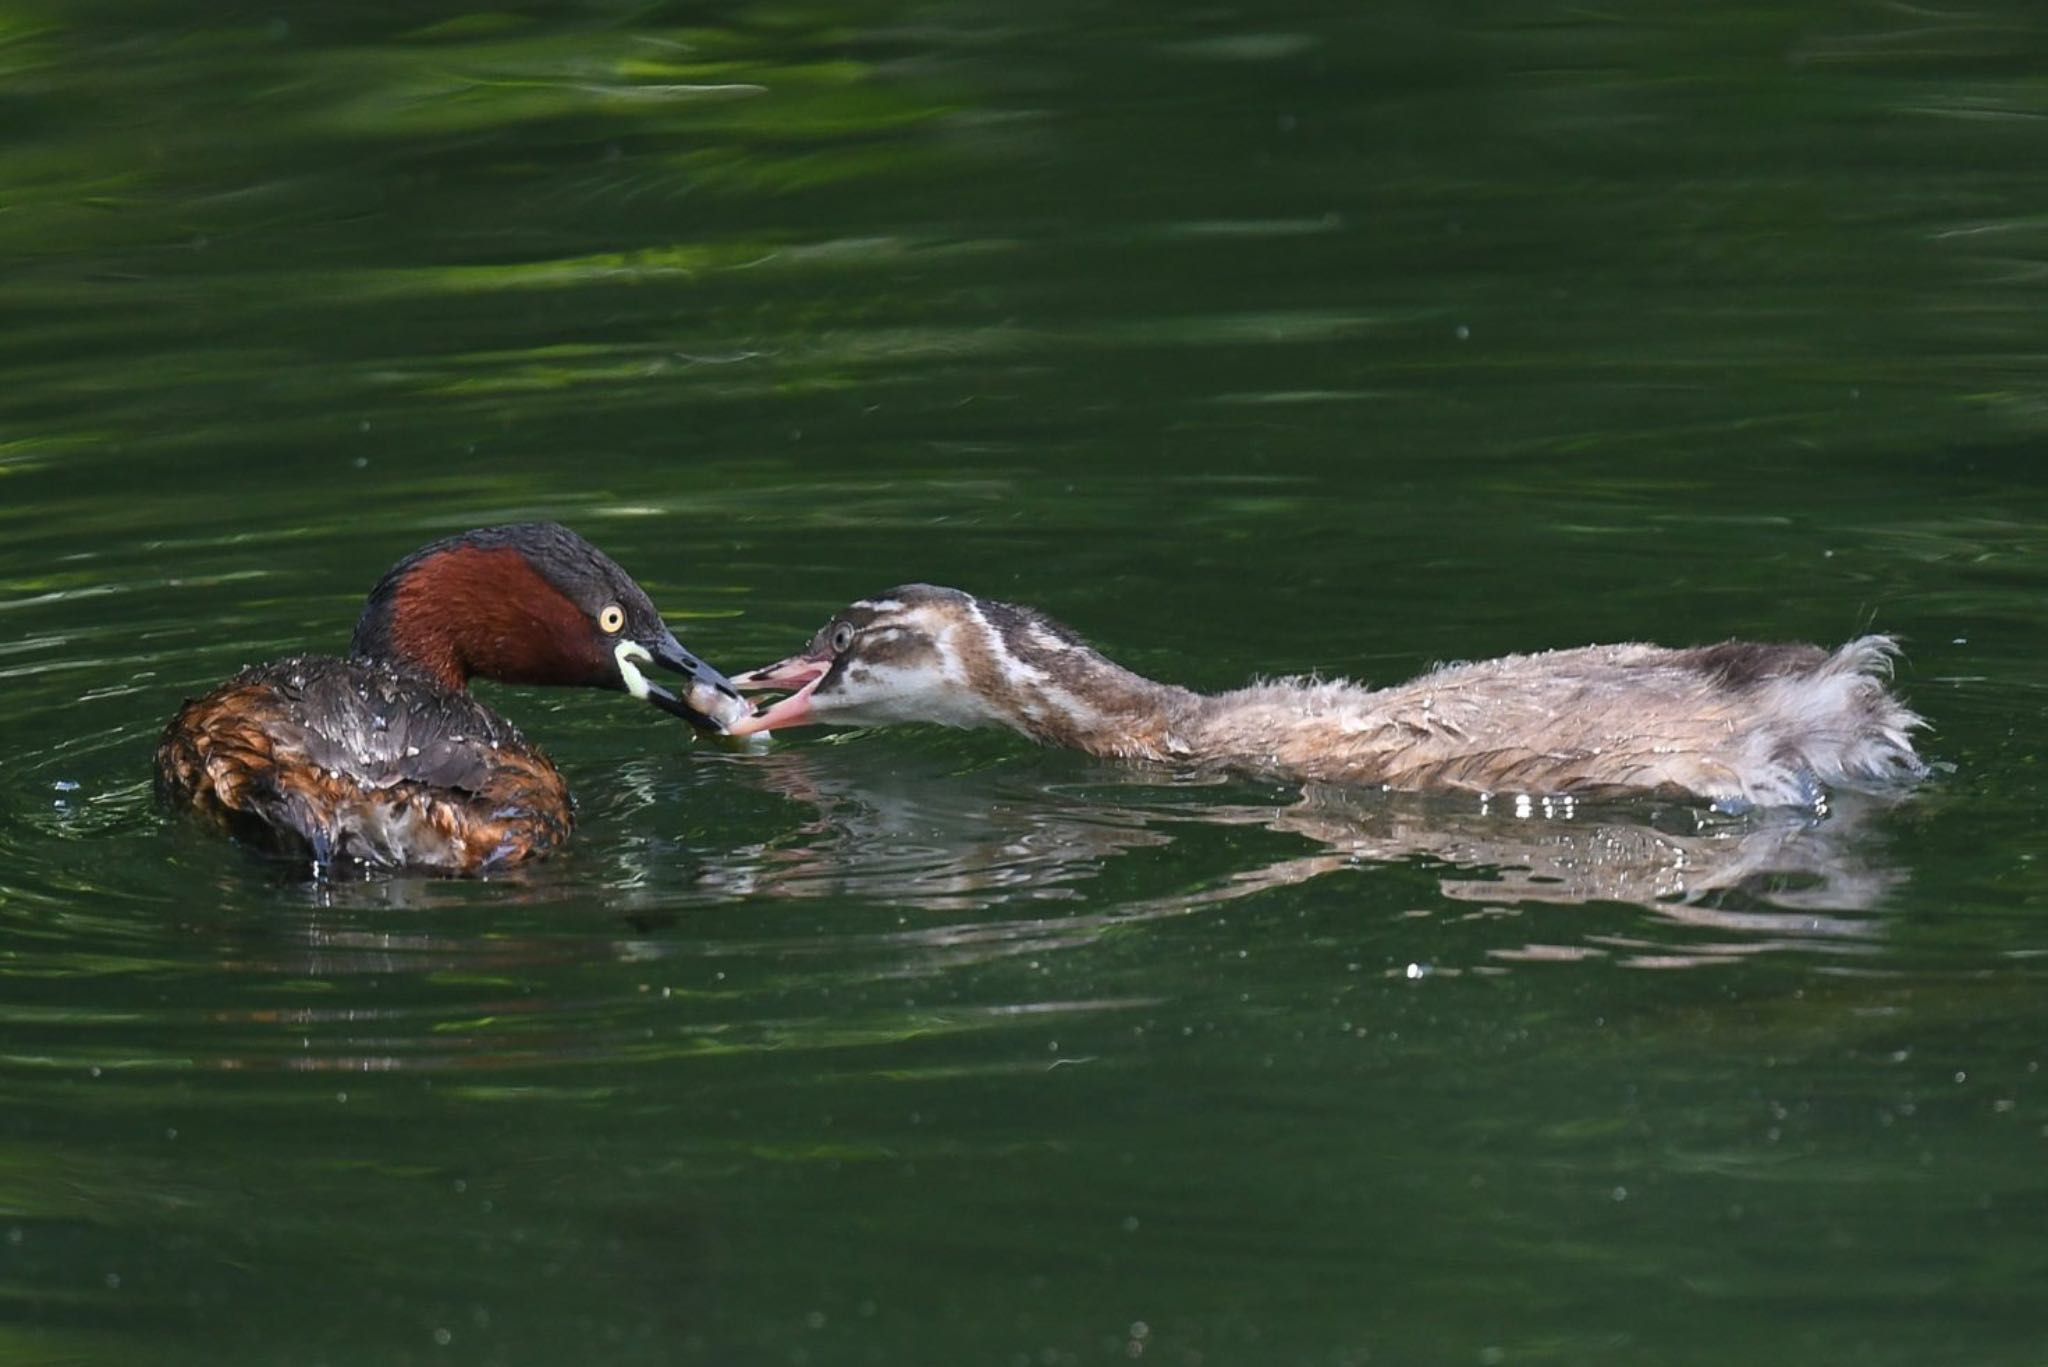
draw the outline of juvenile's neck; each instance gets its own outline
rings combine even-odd
[[[1020,671],[1023,677],[1009,679],[996,702],[1007,724],[1042,743],[1077,749],[1098,757],[1170,761],[1189,758],[1192,751],[1182,731],[1199,709],[1200,697],[1187,689],[1151,680],[1119,665],[1090,648],[1077,647],[1061,653],[1057,669]]]

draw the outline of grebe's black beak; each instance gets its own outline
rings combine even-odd
[[[685,649],[665,627],[659,634],[636,644],[646,651],[650,662],[687,679],[679,695],[646,679],[620,659],[627,690],[707,733],[724,734],[730,725],[749,715],[752,710],[729,679]]]

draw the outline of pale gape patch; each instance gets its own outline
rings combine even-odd
[[[635,699],[645,700],[649,697],[650,684],[635,662],[652,662],[652,655],[645,647],[632,640],[622,640],[614,648],[614,656],[626,691]]]

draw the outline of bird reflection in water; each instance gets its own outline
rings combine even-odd
[[[752,780],[810,810],[800,826],[775,839],[710,860],[704,881],[728,896],[782,898],[854,897],[947,913],[1089,897],[1086,884],[1124,852],[1168,845],[1202,827],[1251,827],[1302,839],[1308,850],[1245,867],[1171,896],[1127,901],[1093,914],[1074,909],[1032,922],[946,923],[908,932],[926,941],[1038,948],[1089,939],[1101,925],[1190,911],[1364,867],[1422,862],[1438,869],[1437,888],[1448,902],[1497,906],[1620,903],[1646,908],[1667,925],[1713,932],[1699,960],[1813,944],[1843,949],[1880,933],[1868,915],[1906,876],[1886,855],[1878,817],[1894,803],[1846,794],[1825,813],[1776,809],[1731,818],[1688,804],[1633,802],[1595,804],[1508,798],[1491,802],[1333,787],[1269,787],[1137,769],[1091,769],[1081,783],[994,771],[966,776],[898,755],[887,768],[817,748],[728,758]],[[1533,947],[1525,957],[1572,957]],[[1661,954],[1661,963],[1687,962],[1682,952]]]
[[[711,864],[704,881],[726,895],[792,898],[852,897],[906,903],[931,912],[973,911],[1011,902],[1075,899],[1109,859],[1127,850],[1170,845],[1175,836],[1161,826],[1161,813],[1138,804],[1070,800],[1044,787],[991,775],[958,775],[937,762],[894,763],[885,769],[818,749],[733,757],[747,780],[792,801],[808,812],[797,826],[768,842],[741,848]]]
[[[1205,913],[1261,894],[1399,867],[1430,869],[1441,898],[1406,916],[1501,919],[1502,930],[1457,953],[1471,966],[1612,956],[1633,967],[1691,966],[1784,949],[1849,956],[1875,951],[1884,923],[1869,914],[1906,875],[1885,857],[1881,803],[1848,803],[1823,817],[1782,811],[1721,818],[1684,804],[1528,805],[1218,781],[1044,754],[965,773],[955,757],[899,749],[876,737],[865,745],[695,757],[703,792],[755,788],[764,810],[728,824],[751,830],[763,815],[778,833],[766,840],[728,846],[675,834],[676,772],[657,763],[624,774],[599,825],[632,830],[505,883],[402,878],[296,887],[307,905],[217,937],[238,971],[322,977],[342,989],[326,1001],[267,1012],[268,1025],[228,1047],[219,1067],[357,1070],[494,1070],[601,1056],[656,1029],[663,1054],[888,1043],[906,1032],[995,1030],[1052,1014],[1141,1008],[1129,987],[1063,976],[1063,992],[950,1005],[942,1023],[912,1004],[924,981],[981,963],[1090,947],[1118,928]],[[348,984],[443,974],[432,999],[403,1006]],[[1643,921],[1539,913],[1598,902],[1646,909]],[[792,1015],[787,989],[795,981],[818,993]],[[623,976],[586,977],[591,963],[636,965]],[[1422,958],[1442,937],[1416,927]],[[1361,888],[1384,917],[1404,910]]]

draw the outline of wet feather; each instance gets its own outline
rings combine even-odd
[[[1638,643],[1593,646],[1443,666],[1406,683],[1377,689],[1350,682],[1288,677],[1208,696],[1125,670],[1043,613],[929,585],[908,585],[851,606],[815,638],[807,654],[755,673],[772,678],[804,659],[831,663],[809,699],[806,720],[847,724],[935,721],[953,725],[1005,725],[1041,741],[1105,756],[1224,768],[1295,780],[1376,785],[1392,789],[1598,796],[1657,792],[1755,806],[1812,805],[1828,788],[1893,789],[1925,774],[1911,736],[1923,724],[1887,687],[1898,646],[1891,637],[1868,635],[1831,652],[1813,645],[1731,642],[1679,650]]]

